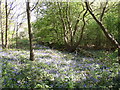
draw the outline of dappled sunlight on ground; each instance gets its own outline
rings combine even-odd
[[[34,50],[35,58],[35,62],[34,60],[35,65],[31,68],[33,69],[42,70],[53,77],[52,80],[54,80],[56,78],[60,78],[61,80],[67,78],[71,78],[73,82],[77,82],[84,81],[88,79],[94,80],[92,81],[96,83],[97,83],[102,76],[98,75],[101,73],[105,72],[111,74],[111,73],[108,67],[99,62],[94,58],[82,57],[76,56],[72,53],[63,53],[59,51],[47,48],[43,47],[45,48],[43,49]],[[27,61],[29,61],[29,51],[27,51],[21,50],[23,51],[17,50],[19,51],[13,50],[9,50],[7,51],[0,51],[0,60],[2,60],[4,62],[6,60],[16,66],[22,66],[23,64],[23,68],[26,64],[27,66]],[[94,78],[94,72],[98,72],[98,73]]]
[[[98,66],[99,68],[99,64],[95,64],[96,60],[95,62],[93,58],[80,58],[79,56],[79,59],[73,55],[71,54],[64,54],[56,50],[48,49],[43,49],[45,50],[40,49],[38,50],[34,50],[35,57],[35,61],[39,63],[40,62],[44,63],[49,66],[51,65],[55,67],[53,68],[48,69],[50,70],[44,70],[51,74],[53,74],[58,77],[69,77],[70,74],[71,76],[76,73],[76,77],[73,77],[73,81],[74,79],[75,81],[80,79],[83,78],[84,80],[86,75],[87,75],[85,71],[87,71],[84,69],[89,69],[93,70],[96,68],[93,66]],[[0,55],[4,58],[8,58],[8,61],[12,61],[13,63],[17,61],[19,62],[19,59],[23,58],[24,59],[29,59],[29,51],[15,51],[11,50],[9,51],[4,52],[0,52]],[[86,63],[86,61],[94,61],[94,63]],[[59,72],[63,72],[64,73],[59,73]],[[79,67],[80,69],[77,68]],[[85,75],[83,75],[84,73]]]

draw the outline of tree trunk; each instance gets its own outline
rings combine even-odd
[[[16,49],[18,46],[18,26],[17,24],[16,33]]]
[[[8,46],[8,40],[7,42],[8,38],[8,34],[7,36],[8,32],[8,19],[7,6],[7,0],[5,1],[5,5],[6,17],[6,24],[5,37],[5,48],[9,47]]]
[[[2,14],[1,10],[2,12],[1,7],[2,7],[1,4],[2,2],[0,0],[0,17],[1,29],[1,39],[2,45],[2,49],[4,49],[4,42],[3,35],[3,31],[2,28],[3,30],[2,25]]]
[[[70,52],[74,52],[79,45],[82,39],[83,35],[83,33],[85,25],[85,20],[84,19],[87,12],[87,11],[84,10],[86,9],[84,9],[79,13],[78,18],[79,19],[75,20],[77,21],[72,23],[72,21],[70,17],[70,6],[68,2],[67,5],[65,9],[65,13],[62,12],[62,11],[64,8],[63,9],[61,3],[58,3],[59,12],[60,18],[63,28],[64,37],[65,49]],[[86,12],[83,14],[82,20],[83,22],[83,26],[82,26],[80,35],[78,39],[79,40],[75,40],[77,35],[76,33],[78,32],[78,25],[80,20],[79,20],[81,15],[84,11]],[[74,25],[75,22],[75,27]]]
[[[120,46],[120,1],[118,4],[118,42]],[[119,65],[120,63],[120,48],[118,48],[118,55]]]
[[[120,46],[118,42],[117,43],[117,39],[116,41],[114,37],[112,37],[112,35],[108,33],[108,31],[104,26],[101,21],[98,20],[90,9],[90,7],[88,3],[89,2],[85,2],[86,6],[87,9],[93,18],[95,20],[102,30],[107,38],[111,41],[111,43],[117,47],[118,48],[120,48]]]
[[[29,39],[30,52],[30,60],[33,61],[34,61],[34,56],[32,44],[32,34],[31,30],[30,17],[30,13],[29,0],[27,0],[26,5],[27,16],[28,26]]]

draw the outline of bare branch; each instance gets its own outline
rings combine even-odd
[[[104,15],[106,8],[106,7],[108,3],[108,1],[106,0],[105,5],[103,8],[102,12],[100,16],[100,20],[101,22]]]
[[[76,20],[75,28],[74,28],[73,37],[75,34],[76,33],[78,26],[77,26],[80,20],[80,16],[81,16],[81,14],[84,12],[85,9],[83,8],[83,10],[79,13],[78,19]],[[84,6],[83,6],[84,7]]]
[[[9,8],[8,15],[9,15],[12,9],[12,7],[14,3],[13,1],[10,5],[10,10]],[[8,6],[8,5],[7,4],[7,6]]]
[[[30,11],[32,11],[37,7],[39,0],[38,0],[35,5]]]

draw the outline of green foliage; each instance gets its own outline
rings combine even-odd
[[[23,39],[17,38],[17,43],[16,43],[16,38],[13,39],[12,42],[14,42],[9,45],[11,48],[14,48],[16,47],[20,49],[29,49],[29,40],[27,38],[23,38]],[[17,44],[17,45],[16,44]],[[24,46],[24,47],[23,46]]]
[[[64,39],[65,35],[64,33],[68,34],[66,35],[68,39],[67,45],[68,44],[70,44],[70,39],[73,38],[73,42],[72,43],[74,44],[78,42],[79,41],[80,33],[81,32],[80,29],[77,29],[75,34],[74,37],[71,37],[69,31],[70,31],[69,24],[69,23],[73,23],[71,25],[71,27],[73,31],[76,29],[74,29],[77,22],[78,17],[79,15],[79,11],[80,13],[83,9],[82,3],[69,3],[69,8],[67,12],[66,10],[68,6],[67,7],[67,2],[61,4],[62,6],[61,5],[62,16],[64,17],[64,21],[66,25],[66,31],[64,31],[63,27],[64,27],[62,22],[60,18],[60,12],[58,6],[58,4],[56,3],[45,3],[47,8],[45,10],[44,8],[42,9],[44,13],[44,16],[39,18],[36,22],[33,23],[34,33],[35,37],[38,41],[38,42],[40,41],[52,43],[56,43],[55,46],[56,48],[57,44],[59,49],[59,46],[64,45],[66,44]],[[83,24],[84,23],[80,20],[77,27],[80,28],[81,28]],[[70,22],[68,22],[67,16],[70,20]],[[81,18],[83,14],[84,13],[81,13]],[[39,36],[39,40],[37,39]]]
[[[116,15],[117,11],[111,12],[112,11],[107,12],[110,13],[106,15],[104,21],[105,24],[107,29],[109,30],[109,34],[110,32],[117,40],[118,38],[118,16]],[[114,9],[113,8],[113,10],[114,10]]]
[[[40,51],[42,50],[37,50],[36,53],[36,60],[34,61],[30,61],[26,58],[29,58],[27,57],[29,53],[26,51],[17,51],[12,50],[8,51],[3,51],[6,53],[5,56],[1,56],[0,58],[4,59],[3,60],[2,68],[3,68],[2,76],[3,80],[3,88],[40,88],[38,89],[47,88],[104,88],[108,89],[107,88],[119,87],[120,82],[119,81],[119,74],[120,68],[119,64],[115,62],[116,55],[117,50],[113,53],[108,53],[101,51],[95,52],[96,55],[98,55],[96,59],[94,58],[90,59],[88,58],[74,57],[74,54],[68,53],[62,53],[58,51],[46,50]],[[64,61],[61,59],[58,57],[64,58]],[[42,53],[44,55],[38,54],[42,52]],[[68,71],[64,69],[68,69],[67,68],[69,67]],[[39,61],[43,60],[42,62]],[[16,56],[17,58],[17,59],[15,58]],[[59,63],[59,64],[56,63],[60,62]],[[9,53],[8,55],[6,54]],[[46,56],[45,54],[46,52]]]
[[[36,39],[38,44],[41,40],[42,41],[46,43],[55,43],[57,44],[55,47],[58,45],[58,47],[65,44],[64,39],[64,33],[62,23],[60,18],[59,9],[56,3],[42,3],[44,4],[40,4],[39,9],[41,6],[42,5],[46,7],[41,9],[42,11],[38,14],[42,15],[41,14],[44,16],[38,18],[37,21],[33,23],[34,33],[35,39],[35,41]],[[81,46],[85,46],[92,47],[96,49],[107,48],[105,49],[114,48],[114,47],[110,42],[105,36],[101,29],[96,22],[92,19],[91,20],[91,16],[88,14],[85,18],[86,22],[86,26],[83,34],[83,38],[80,44]],[[111,8],[112,3],[109,3],[110,10],[105,13],[103,19],[103,23],[108,30],[110,34],[111,34],[116,38],[114,39],[118,39],[118,20],[117,7],[113,8]],[[79,11],[80,13],[83,8],[82,5],[82,3],[69,3],[69,8],[68,12],[70,12],[70,14],[67,14],[67,18],[68,16],[70,20],[71,21],[73,30],[76,23],[77,18],[78,20]],[[78,24],[78,28],[79,28],[76,32],[76,34],[73,39],[74,43],[78,41],[81,32],[81,28],[83,24],[82,19],[80,19],[80,21]],[[67,3],[62,3],[61,6],[62,15],[64,18],[65,24],[69,23],[67,22],[66,13]],[[68,42],[70,42],[70,39],[69,32],[66,32],[67,35],[68,33]],[[96,13],[100,13],[99,9]],[[69,30],[68,26],[67,25],[67,30]],[[81,16],[84,14],[82,12]],[[96,16],[99,17],[100,15]],[[96,8],[98,8],[97,6]],[[83,17],[79,17],[81,18]]]

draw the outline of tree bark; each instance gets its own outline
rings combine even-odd
[[[68,45],[67,41],[68,43],[68,39],[66,35],[67,27],[65,23],[65,21],[63,17],[61,8],[59,4],[61,4],[57,2],[58,4],[59,11],[60,19],[62,24],[64,36],[63,39],[64,37],[65,46],[69,46]]]
[[[1,4],[2,2],[0,0],[0,17],[1,29],[1,39],[2,45],[2,49],[4,49],[4,42],[3,35],[3,31],[2,28],[3,30],[2,25],[2,8]]]
[[[27,16],[28,26],[29,39],[30,52],[30,60],[33,61],[34,61],[34,56],[32,44],[32,34],[31,30],[30,17],[30,13],[29,0],[27,0],[26,5]]]
[[[120,46],[120,1],[118,4],[118,42]],[[118,48],[118,59],[120,65],[120,48]]]
[[[120,46],[118,42],[117,43],[117,39],[116,41],[114,37],[112,37],[112,35],[108,33],[108,31],[102,23],[103,22],[99,21],[90,9],[90,7],[88,3],[89,2],[85,2],[86,7],[89,12],[93,18],[95,20],[102,30],[107,38],[111,41],[111,43],[117,47],[118,48],[120,48]]]
[[[5,48],[9,47],[8,46],[8,19],[7,6],[7,0],[5,1],[5,5],[6,17],[6,24],[5,37]]]
[[[59,12],[61,22],[63,26],[64,34],[65,49],[70,52],[74,52],[79,45],[81,40],[82,40],[84,28],[85,26],[85,20],[84,19],[87,12],[88,11],[85,11],[84,6],[83,9],[79,14],[77,19],[75,23],[74,21],[72,24],[70,9],[70,4],[68,3],[66,3],[67,5],[65,9],[65,13],[62,13],[62,9],[64,12],[64,8],[62,8],[62,4],[61,6],[59,2],[58,4]],[[84,17],[82,17],[83,25],[84,26],[82,26],[80,35],[78,36],[78,40],[76,40],[76,38],[77,34],[75,33],[80,32],[78,30],[78,26],[80,19],[81,14],[82,16]],[[84,11],[86,12],[82,15],[82,14]]]
[[[16,49],[18,46],[18,24],[17,22],[16,33]]]

